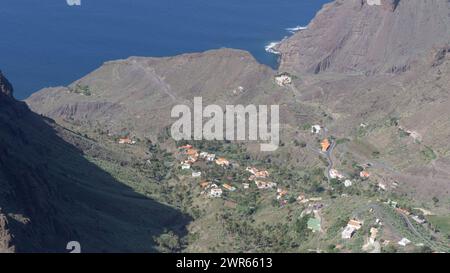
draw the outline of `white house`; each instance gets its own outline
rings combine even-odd
[[[349,187],[352,186],[352,181],[347,179],[346,181],[345,179],[344,185],[345,187]]]
[[[206,156],[206,160],[209,161],[214,161],[216,157],[216,155],[214,154],[209,154]]]
[[[342,179],[345,177],[335,169],[331,169],[330,172],[330,177],[333,179]]]
[[[317,134],[321,134],[320,133],[322,129],[323,128],[319,125],[313,125],[311,129],[311,133]]]
[[[350,226],[346,226],[342,232],[341,235],[342,239],[350,239],[353,235],[355,233],[356,229]]]
[[[201,174],[203,173],[199,172],[192,172],[192,177],[195,178],[201,177]]]
[[[191,168],[191,165],[186,163],[183,163],[181,166],[182,170],[187,170]]]
[[[221,188],[212,188],[210,192],[210,197],[215,198],[219,198],[221,197],[223,192]]]
[[[285,74],[282,74],[275,77],[275,81],[277,84],[278,85],[282,87],[285,86],[290,85],[292,83],[292,79],[289,75]]]
[[[411,241],[406,238],[402,238],[398,243],[399,245],[405,247],[411,243]]]
[[[412,215],[412,219],[417,222],[417,223],[422,224],[426,222],[426,220],[421,218],[418,216],[414,215],[413,217]]]

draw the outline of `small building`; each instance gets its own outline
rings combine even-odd
[[[322,152],[327,152],[331,145],[327,137],[326,139],[322,140],[321,145]]]
[[[215,160],[216,156],[215,154],[207,154],[206,159],[207,161],[211,162]]]
[[[350,239],[357,230],[361,229],[363,222],[360,221],[355,219],[351,219],[347,224],[347,225],[344,229],[341,235],[342,239]]]
[[[200,187],[203,189],[204,189],[208,188],[211,184],[212,183],[207,181],[203,181],[200,183]]]
[[[411,213],[405,209],[401,208],[397,208],[395,209],[398,213],[403,214],[409,216]]]
[[[246,170],[247,171],[253,174],[254,175],[258,172],[258,171],[259,170],[254,167],[247,167]]]
[[[319,125],[313,125],[311,128],[311,133],[316,134],[320,134],[322,129],[323,128]]]
[[[412,219],[417,222],[417,223],[422,224],[426,223],[426,220],[421,218],[418,216],[414,215],[413,217],[412,215]]]
[[[288,191],[287,190],[279,189],[281,188],[277,189],[277,200],[279,200],[288,194]]]
[[[292,77],[286,73],[282,73],[284,74],[277,75],[275,78],[275,80],[276,84],[282,87],[292,84]]]
[[[228,184],[223,184],[222,186],[229,191],[233,191],[232,192],[236,190],[236,188]]]
[[[231,92],[234,92],[232,93],[236,95],[237,94],[243,93],[245,90],[243,86],[239,86]]]
[[[352,227],[348,226],[346,226],[342,232],[341,234],[341,238],[344,239],[350,239],[352,237],[356,230]]]
[[[330,173],[330,177],[333,179],[338,179],[340,180],[345,178],[344,175],[343,175],[338,171],[335,169],[331,169],[329,175]]]
[[[222,196],[223,192],[221,188],[212,188],[210,192],[210,197],[215,198],[220,198]]]
[[[411,241],[406,238],[402,238],[398,243],[398,245],[405,247],[411,243]]]
[[[197,178],[201,177],[201,174],[203,173],[199,172],[192,172],[192,176],[193,178]]]
[[[387,185],[383,183],[380,182],[378,185],[378,187],[382,190],[386,191],[387,189]]]
[[[306,199],[305,195],[302,194],[298,196],[296,200],[299,202],[301,202]]]
[[[119,139],[118,143],[120,144],[124,144],[133,145],[137,142],[133,140],[127,136],[128,137],[124,137],[120,138]]]
[[[270,176],[268,175],[270,175],[268,171],[264,170],[260,171],[258,171],[254,174],[256,178],[266,178]]]
[[[377,228],[372,227],[370,230],[370,236],[369,240],[371,244],[372,242],[372,245],[375,241],[379,231]]]
[[[352,181],[347,179],[347,180],[344,181],[344,186],[347,187],[351,187],[353,183]]]
[[[219,158],[215,160],[215,163],[220,166],[226,167],[230,165],[230,163],[227,159],[223,158]]]
[[[181,146],[177,149],[183,150],[182,149],[186,150],[191,149],[194,147],[191,145],[183,145],[185,146]]]
[[[367,179],[368,178],[372,175],[368,172],[366,171],[361,171],[360,173],[360,177],[363,178]]]
[[[263,181],[255,180],[255,183],[258,189],[272,189],[272,188],[277,186],[277,184],[272,182],[267,182]]]
[[[348,223],[347,226],[353,227],[355,230],[359,230],[362,226],[363,222],[360,221],[355,219],[351,219]]]
[[[249,183],[244,183],[242,184],[244,189],[249,189],[250,185]]]
[[[185,152],[186,155],[194,157],[198,157],[199,155],[198,150],[191,148],[192,149],[187,149]]]
[[[187,170],[191,168],[191,165],[187,163],[183,163],[181,166],[182,170]]]

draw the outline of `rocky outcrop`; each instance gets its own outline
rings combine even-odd
[[[450,19],[448,15],[450,11],[450,2],[443,0],[337,0],[329,4],[325,5],[308,26],[307,30],[302,31],[287,39],[278,46],[277,50],[281,52],[280,71],[303,73],[321,73],[326,71],[337,72],[374,74],[381,73],[397,73],[409,70],[418,60],[427,55],[432,48],[450,42]]]
[[[14,249],[11,245],[11,241],[12,239],[8,229],[8,222],[6,216],[1,213],[1,208],[0,211],[0,253],[3,253],[14,252]]]
[[[7,96],[12,96],[13,91],[13,87],[12,86],[9,82],[3,75],[1,71],[0,72],[0,93]]]

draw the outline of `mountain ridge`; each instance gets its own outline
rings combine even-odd
[[[281,55],[280,70],[290,72],[324,73],[324,71],[353,73],[400,73],[406,71],[432,49],[446,47],[450,42],[450,31],[448,27],[450,23],[450,17],[448,12],[450,5],[449,1],[439,0],[380,1],[358,0],[338,0],[325,5],[309,25],[307,29],[299,32],[283,41],[277,48]]]

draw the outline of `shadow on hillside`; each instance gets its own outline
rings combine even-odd
[[[69,252],[66,248],[68,241],[78,241],[81,245],[81,252],[157,252],[153,238],[167,231],[173,231],[181,238],[187,234],[186,226],[192,219],[169,206],[157,202],[137,193],[127,186],[115,180],[112,176],[85,159],[81,152],[58,136],[53,128],[38,115],[30,111],[24,103],[15,101],[0,94],[0,212],[7,216],[9,233],[14,236],[12,242],[15,246],[17,252]]]

